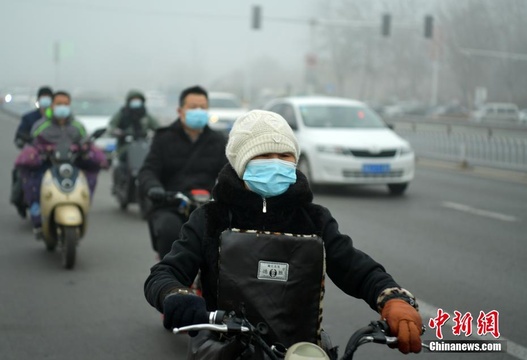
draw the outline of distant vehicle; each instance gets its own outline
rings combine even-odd
[[[386,106],[383,109],[383,115],[387,117],[400,117],[404,115],[426,115],[426,106],[417,101],[404,101],[399,103]]]
[[[177,115],[176,107],[170,105],[168,97],[165,93],[158,91],[146,91],[145,94],[146,102],[145,100],[145,105],[149,114],[153,116],[160,122],[161,126],[167,125],[173,121]]]
[[[209,115],[210,113],[209,125],[212,129],[217,130],[227,135],[230,131],[235,120],[240,116],[246,113],[249,110],[243,106],[239,98],[235,94],[224,92],[208,92],[209,106]]]
[[[2,108],[11,113],[18,116],[22,116],[25,113],[33,110],[37,108],[36,97],[34,93],[37,93],[31,89],[21,88],[16,88],[12,89],[6,90],[1,94],[0,104]]]
[[[414,153],[408,142],[400,137],[370,108],[365,104],[355,100],[327,97],[287,97],[273,100],[264,106],[264,109],[278,113],[286,119],[295,132],[301,147],[302,154],[297,167],[308,177],[310,184],[377,184],[386,185],[392,194],[399,195],[404,193],[409,183],[414,178],[415,158]]]
[[[461,105],[457,104],[452,104],[448,105],[441,105],[434,108],[429,111],[428,116],[433,117],[449,117],[462,118],[466,118],[470,115],[470,111],[466,108]]]
[[[527,108],[525,109],[520,110],[519,114],[520,118],[520,122],[524,124],[527,124]]]
[[[473,120],[477,122],[502,122],[516,123],[520,122],[520,116],[519,109],[517,105],[512,103],[485,103],[480,109],[475,112],[473,116]]]
[[[387,117],[399,117],[403,115],[404,114],[404,110],[402,106],[397,104],[391,104],[393,105],[388,105],[383,108],[383,115]]]
[[[77,96],[72,99],[71,107],[74,117],[83,124],[89,136],[97,129],[102,128],[107,128],[111,118],[122,106],[122,101],[109,97],[97,97],[93,96],[87,97]],[[102,149],[106,153],[107,159],[111,161],[112,154],[116,147],[116,139],[108,134],[104,134],[104,135],[95,140],[95,145]]]

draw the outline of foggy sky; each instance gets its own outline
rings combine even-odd
[[[122,91],[134,87],[146,90],[199,84],[206,85],[236,70],[245,69],[247,62],[262,57],[274,58],[285,68],[302,68],[309,45],[309,27],[307,23],[281,22],[272,19],[281,18],[310,19],[317,9],[315,0],[266,0],[258,3],[241,0],[199,0],[193,1],[165,0],[0,0],[0,88],[23,86],[34,88],[44,84],[63,89],[94,89],[111,92]],[[255,31],[250,26],[252,5],[261,5],[263,12],[262,29]],[[54,61],[53,45],[58,42],[62,48],[58,65]]]

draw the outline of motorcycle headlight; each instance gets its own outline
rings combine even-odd
[[[74,171],[72,165],[68,164],[61,164],[59,168],[59,173],[62,178],[70,178],[73,174]]]
[[[68,178],[66,178],[61,181],[61,185],[65,190],[69,190],[74,187],[74,182],[70,179]]]

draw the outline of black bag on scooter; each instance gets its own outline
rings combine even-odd
[[[218,309],[243,313],[254,326],[268,328],[267,334],[261,335],[267,344],[274,344],[286,348],[297,342],[306,341],[322,345],[321,336],[322,301],[324,290],[325,268],[325,257],[322,239],[315,235],[280,234],[258,231],[243,231],[235,229],[228,229],[221,234],[219,256]],[[266,360],[270,358],[257,346],[248,342],[248,338],[243,335],[224,336],[210,331],[200,331],[196,337],[190,339],[187,360],[236,359],[249,359]]]
[[[295,343],[305,341],[320,345],[320,338],[325,272],[325,258],[323,242],[320,236],[273,233],[261,231],[246,231],[234,229],[224,231],[220,238],[218,296],[218,308],[227,311],[244,312],[248,320],[255,326],[264,325],[268,333],[262,336],[267,344],[279,344],[287,348]]]

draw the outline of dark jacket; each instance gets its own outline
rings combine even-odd
[[[41,115],[40,109],[36,109],[27,113],[22,116],[21,121],[16,131],[15,136],[15,140],[20,139],[27,142],[30,138],[31,134],[31,130],[34,124],[39,120],[43,118],[42,113]]]
[[[139,98],[145,101],[145,97],[142,92],[135,90],[130,90],[126,97],[125,104],[110,120],[107,131],[113,135],[114,129],[119,129],[123,131],[124,135],[130,135],[141,138],[146,138],[149,129],[153,131],[160,127],[158,120],[149,113],[144,105],[138,109],[132,109],[129,107],[129,103],[132,98]],[[117,153],[120,154],[124,152],[127,147],[124,136],[119,136],[117,142]]]
[[[230,165],[226,165],[219,175],[213,194],[215,200],[194,211],[182,229],[180,238],[174,244],[172,250],[162,261],[151,268],[151,273],[145,283],[144,291],[148,302],[162,313],[162,305],[165,295],[173,289],[190,287],[199,270],[201,270],[202,290],[209,311],[216,310],[216,301],[218,273],[218,246],[220,233],[229,227],[229,210],[232,215],[232,227],[249,230],[263,230],[301,234],[317,234],[323,238],[326,255],[326,271],[331,280],[343,291],[352,296],[364,299],[373,309],[377,311],[377,298],[382,290],[398,286],[384,268],[370,257],[354,247],[350,237],[339,232],[337,222],[326,208],[312,203],[313,196],[305,176],[297,170],[297,180],[284,194],[266,199],[266,213],[263,212],[263,199],[255,193],[245,189],[244,185]],[[310,222],[305,219],[308,213]]]
[[[62,141],[68,141],[76,145],[86,138],[87,133],[83,125],[73,117],[69,116],[64,125],[58,125],[56,118],[43,118],[34,124],[33,128],[31,130],[31,136],[33,139],[33,145],[48,144],[56,144]]]
[[[155,134],[148,154],[139,173],[138,177],[141,191],[146,194],[150,188],[160,186],[169,191],[181,191],[186,192],[196,188],[212,190],[219,172],[227,162],[225,151],[226,141],[223,135],[205,127],[197,141],[193,143],[184,130],[179,118],[169,126],[158,129]]]

